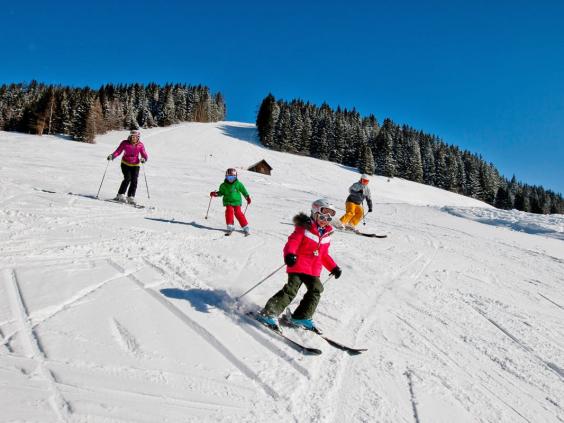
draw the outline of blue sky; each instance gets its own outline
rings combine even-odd
[[[319,104],[326,100],[331,106],[356,107],[363,115],[374,113],[381,123],[385,117],[438,135],[445,141],[480,154],[497,166],[504,175],[564,193],[564,2],[496,1],[371,1],[200,2],[176,1],[103,1],[85,3],[68,1],[1,3],[0,37],[3,41],[0,59],[0,83],[38,80],[43,82],[95,87],[108,82],[172,82],[201,83],[224,93],[228,107],[228,119],[254,122],[257,106],[269,91],[279,98],[300,98]]]

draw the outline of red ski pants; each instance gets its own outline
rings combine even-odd
[[[248,226],[248,223],[245,216],[241,210],[241,206],[235,206],[227,205],[225,211],[226,225],[234,225],[234,216],[242,227]]]

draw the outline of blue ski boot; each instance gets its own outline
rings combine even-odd
[[[307,330],[313,331],[317,331],[317,329],[312,319],[299,319],[291,318],[290,323],[295,326],[303,328]]]
[[[275,316],[260,313],[256,315],[256,319],[261,323],[275,330],[280,330],[277,317]]]

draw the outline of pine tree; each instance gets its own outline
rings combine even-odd
[[[393,140],[392,138],[395,127],[390,119],[385,119],[382,127],[380,130],[375,142],[376,149],[374,157],[375,157],[375,172],[378,174],[389,177],[395,176],[396,164],[393,155]]]
[[[275,98],[272,94],[268,94],[268,96],[264,98],[259,109],[257,116],[256,124],[260,140],[263,145],[267,147],[272,147],[274,144],[274,133],[278,117],[279,111]]]
[[[359,166],[358,166],[360,173],[362,173],[370,175],[374,175],[375,165],[374,158],[371,147],[366,143],[362,145],[360,152]]]

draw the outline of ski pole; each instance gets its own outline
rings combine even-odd
[[[99,197],[99,195],[103,182],[105,178],[106,173],[110,163],[110,162],[108,159],[106,168],[103,175],[103,176],[98,192],[96,196],[97,200]]]
[[[149,189],[148,186],[146,174],[143,162],[141,162],[142,167],[143,171],[144,178],[146,183],[147,192],[148,196],[148,199],[150,199]]]
[[[243,214],[246,215],[246,212],[248,208],[249,204],[250,203],[247,203],[244,211]]]
[[[257,287],[275,274],[279,271],[284,267],[287,265],[285,264],[283,264],[275,270],[256,284],[251,288],[247,291],[241,295],[235,298],[236,301],[239,301],[242,297],[246,295]]]
[[[208,206],[205,217],[206,221],[208,219],[208,215],[210,208],[213,197],[211,195],[210,198]]]
[[[334,275],[330,274],[327,278],[323,283],[324,286],[328,283],[330,279],[334,277]]]

